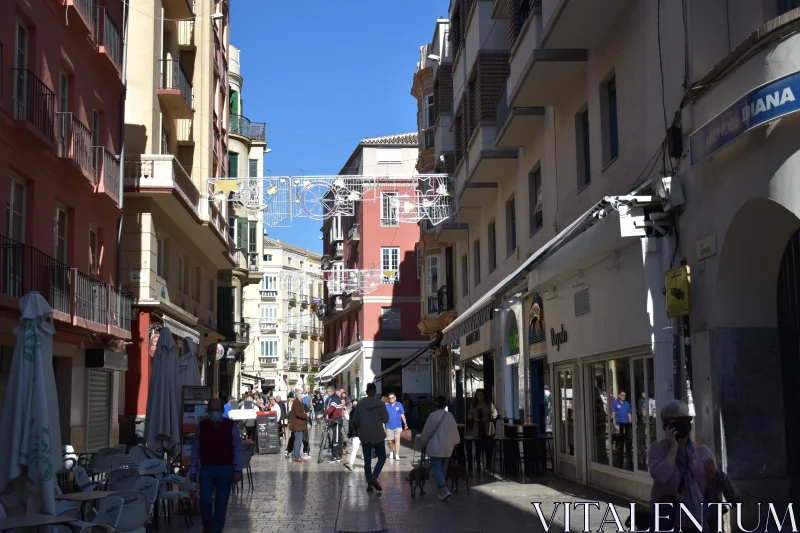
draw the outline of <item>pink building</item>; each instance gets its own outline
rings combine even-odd
[[[119,219],[121,106],[124,91],[121,79],[123,2],[106,2],[100,7],[91,0],[5,0],[0,3],[0,159],[0,200],[6,207],[4,233],[0,238],[0,335],[3,362],[0,366],[0,397],[4,395],[11,349],[14,343],[13,328],[18,322],[18,297],[33,289],[41,293],[53,308],[57,331],[54,347],[62,442],[81,450],[93,450],[118,442],[117,418],[120,376],[128,364],[118,340],[130,338],[130,299],[118,290],[117,241]]]
[[[402,196],[416,188],[416,180],[412,178],[418,154],[418,135],[414,133],[361,140],[340,175],[391,176],[393,183],[392,187],[383,182],[379,190],[365,190],[363,199],[353,203],[353,216],[339,216],[328,219],[322,229],[324,247],[323,270],[331,270],[326,287],[324,367],[317,377],[320,383],[332,382],[355,394],[380,375],[379,391],[415,394],[430,394],[430,372],[428,355],[422,355],[406,365],[406,359],[428,344],[416,325],[420,322],[420,279],[415,246],[419,238],[419,226],[402,220]],[[357,277],[365,290],[356,290],[354,281]],[[389,369],[395,370],[382,376]]]

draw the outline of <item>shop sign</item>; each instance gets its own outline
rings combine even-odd
[[[510,332],[508,338],[508,342],[509,352],[513,355],[518,354],[520,350],[519,337],[519,333],[515,327],[514,331]]]
[[[467,347],[479,341],[480,339],[480,329],[478,329],[466,335],[466,339],[465,343]]]
[[[406,366],[403,370],[410,373],[425,373],[429,372],[429,363],[427,357],[420,357]]]
[[[568,340],[568,335],[562,323],[560,332],[556,332],[552,327],[551,330],[551,343],[559,352],[561,344],[566,344]]]
[[[755,89],[744,96],[716,117],[690,135],[691,166],[693,166],[735,140],[749,130],[800,110],[800,72],[796,72]]]
[[[665,273],[666,302],[667,314],[669,318],[688,316],[691,311],[691,290],[690,269],[686,264],[677,268],[669,270]]]
[[[224,356],[225,355],[225,351],[224,347],[220,344],[216,344],[215,349],[215,360],[217,361],[221,360]]]
[[[212,386],[183,386],[182,392],[184,401],[207,401],[213,398]]]

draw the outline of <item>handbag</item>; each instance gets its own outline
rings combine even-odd
[[[406,428],[407,429],[402,430],[400,434],[400,438],[408,441],[412,440],[412,433],[410,429]]]

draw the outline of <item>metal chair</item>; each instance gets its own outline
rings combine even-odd
[[[145,475],[152,475],[167,474],[167,462],[161,459],[147,459],[139,462],[138,470],[142,472]]]
[[[77,521],[70,524],[80,533],[93,533],[96,527],[100,527],[107,531],[115,531],[120,521],[124,505],[124,500],[118,496],[110,496],[99,500],[97,510],[94,518],[91,522],[83,521]]]
[[[100,484],[100,483],[91,479],[84,467],[80,466],[75,466],[72,471],[75,484],[81,493],[95,490]]]
[[[116,492],[137,490],[135,488],[136,484],[140,479],[140,475],[138,471],[129,469],[121,469],[117,470],[113,470],[109,475],[107,479],[106,486],[107,490]]]
[[[191,514],[191,502],[189,494],[189,490],[193,484],[185,478],[174,474],[169,474],[159,480],[160,485],[158,497],[164,504],[168,523],[171,523],[171,503],[177,501],[178,505],[178,512],[183,514],[187,529],[194,523]]]
[[[150,522],[149,506],[146,495],[141,492],[125,492],[117,494],[123,501],[121,516],[116,527],[117,533],[146,533]]]

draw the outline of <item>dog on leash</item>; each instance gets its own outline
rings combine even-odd
[[[424,487],[425,482],[429,479],[429,473],[427,469],[421,466],[419,466],[412,469],[406,479],[410,482],[411,490],[411,496],[416,497],[416,489],[419,488],[421,494],[425,494]]]
[[[466,486],[466,492],[469,496],[469,485],[468,474],[466,468],[456,463],[456,461],[452,460],[448,462],[446,476],[446,480],[452,480],[449,487],[451,492],[454,493],[458,492],[459,488],[459,479],[463,480]]]

